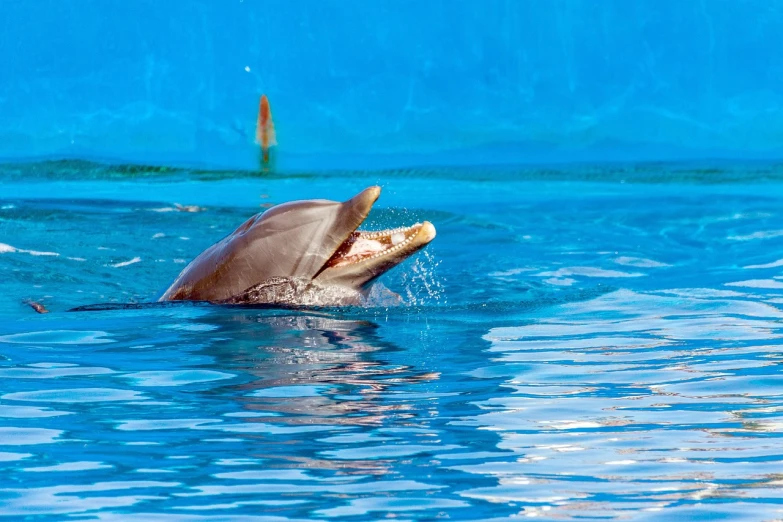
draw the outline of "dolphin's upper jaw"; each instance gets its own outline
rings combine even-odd
[[[329,284],[340,284],[358,289],[398,264],[414,253],[426,246],[436,235],[434,226],[429,221],[404,227],[380,231],[354,231],[325,264],[323,270],[314,278],[317,282]]]
[[[419,223],[406,227],[399,227],[395,229],[380,231],[355,231],[350,236],[327,262],[325,267],[337,267],[349,265],[371,260],[403,249],[415,240],[423,225]]]

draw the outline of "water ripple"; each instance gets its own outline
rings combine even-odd
[[[3,232],[61,256],[0,255],[5,299],[0,301],[0,518],[220,521],[229,520],[513,520],[525,517],[552,520],[773,520],[783,516],[783,379],[783,334],[781,184],[700,184],[588,182],[585,177],[562,183],[482,176],[444,181],[405,175],[381,180],[388,185],[367,226],[383,228],[429,219],[440,233],[424,257],[415,258],[383,277],[383,285],[402,296],[403,305],[365,309],[273,310],[197,305],[64,312],[71,306],[152,301],[192,256],[248,218],[249,207],[238,205],[236,195],[262,190],[275,202],[311,197],[341,197],[377,180],[377,174],[353,173],[308,178],[307,190],[285,178],[254,178],[180,172],[175,179],[114,173],[113,181],[62,182],[51,200],[40,199],[41,183],[31,198],[3,202]],[[148,212],[177,202],[209,207],[204,213]],[[42,299],[52,313],[40,316],[20,302]],[[122,201],[87,199],[96,194],[117,194]],[[673,174],[654,165],[655,177]],[[142,262],[112,267],[139,256]]]
[[[161,386],[180,386],[197,383],[201,383],[233,378],[235,376],[229,373],[207,370],[181,370],[179,371],[145,371],[126,374],[122,377],[132,380],[136,386],[148,387]]]
[[[137,401],[146,397],[141,393],[136,391],[116,389],[100,388],[75,388],[71,389],[59,389],[9,393],[2,395],[2,399],[6,400],[40,402],[67,403],[94,403],[120,401]]]
[[[115,342],[108,337],[108,333],[100,331],[53,330],[47,331],[22,333],[0,336],[0,343],[25,344],[33,344],[54,345],[61,344],[68,345],[91,344],[101,344]]]
[[[34,445],[58,442],[59,439],[63,432],[58,430],[43,428],[4,427],[3,427],[0,427],[0,446]]]

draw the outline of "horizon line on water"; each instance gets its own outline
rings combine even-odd
[[[281,174],[307,171],[315,173],[353,170],[370,171],[384,171],[389,169],[525,167],[532,168],[660,164],[673,165],[695,164],[713,166],[772,163],[783,162],[783,150],[760,150],[753,153],[725,150],[702,150],[645,144],[607,142],[591,147],[581,147],[507,142],[429,151],[383,152],[333,151],[323,152],[296,152],[275,146],[276,160],[271,172]],[[38,154],[0,155],[0,165],[79,161],[107,166],[131,166],[169,168],[179,170],[259,172],[258,147],[239,147],[208,151],[200,156],[179,151],[169,153],[155,152],[103,152],[77,148]]]
[[[722,184],[783,182],[783,159],[744,159],[630,160],[534,163],[438,164],[437,163],[400,166],[374,165],[371,169],[362,166],[309,168],[305,167],[268,170],[237,167],[218,168],[196,164],[142,163],[52,156],[48,158],[33,158],[4,161],[0,157],[0,183],[53,180],[119,179],[161,180],[177,176],[196,181],[217,181],[231,179],[265,179],[372,178],[373,183],[380,183],[384,179],[400,179],[405,178],[516,182],[523,181],[637,183],[648,184],[671,183]]]

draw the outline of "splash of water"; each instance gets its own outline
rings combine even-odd
[[[404,302],[409,305],[418,306],[424,305],[447,304],[443,283],[444,279],[437,275],[437,270],[440,263],[431,252],[424,250],[415,259],[401,276],[401,281],[405,295]]]

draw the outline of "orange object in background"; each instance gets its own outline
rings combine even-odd
[[[263,163],[266,164],[269,162],[269,151],[270,147],[277,145],[274,125],[271,110],[268,99],[266,95],[262,95],[260,99],[259,110],[256,131],[256,143],[261,147]]]

